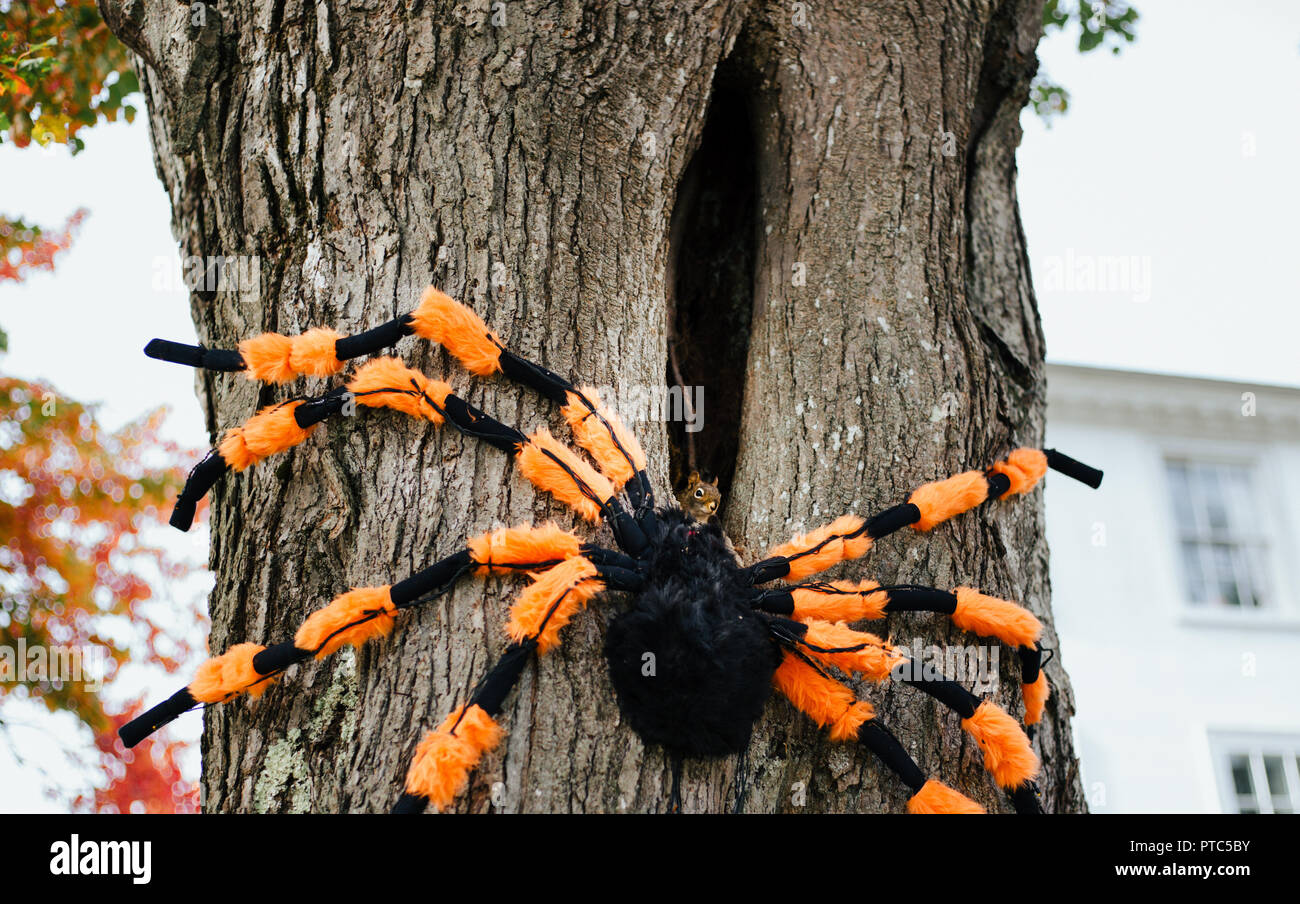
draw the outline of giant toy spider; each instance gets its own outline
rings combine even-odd
[[[506,650],[470,696],[417,746],[395,812],[447,807],[466,786],[470,772],[503,735],[497,718],[527,659],[557,647],[561,630],[588,601],[607,590],[628,592],[632,604],[609,622],[604,651],[621,712],[645,743],[663,745],[674,763],[674,788],[682,757],[715,757],[744,751],[773,685],[836,741],[859,740],[913,791],[906,808],[912,813],[982,813],[976,802],[924,774],[892,733],[832,670],[883,682],[893,675],[950,707],[982,749],[985,766],[1019,812],[1038,812],[1037,759],[1027,735],[1009,714],[953,681],[908,674],[906,651],[849,625],[902,611],[945,613],[960,628],[1010,644],[1019,654],[1027,726],[1039,721],[1049,690],[1042,668],[1041,623],[1027,609],[971,590],[808,579],[842,561],[862,557],[877,539],[907,526],[923,532],[984,502],[1030,491],[1050,467],[1097,487],[1102,473],[1052,450],[1017,449],[986,471],[971,471],[921,486],[904,502],[867,519],[849,514],[778,547],[761,561],[742,567],[716,523],[697,523],[675,506],[656,507],[639,441],[596,394],[510,352],[474,312],[432,287],[414,312],[350,338],[321,327],[292,338],[272,333],[244,341],[235,352],[153,340],[145,350],[151,357],[273,382],[338,373],[347,359],[376,352],[413,333],[442,345],[470,371],[483,377],[500,372],[557,403],[590,464],[542,428],[527,436],[466,403],[447,386],[384,356],[360,366],[348,383],[317,398],[293,400],[265,408],[240,427],[227,431],[218,448],[193,469],[170,517],[174,527],[189,529],[197,503],[228,468],[239,471],[305,440],[321,421],[355,406],[387,407],[457,429],[515,456],[521,474],[590,521],[608,523],[619,550],[601,548],[554,524],[500,528],[469,540],[464,548],[394,585],[351,589],[308,617],[291,640],[271,645],[240,643],[204,663],[190,684],[120,729],[128,748],[189,709],[261,694],[278,675],[296,663],[389,633],[400,613],[449,591],[461,577],[526,572],[531,581],[511,606]]]

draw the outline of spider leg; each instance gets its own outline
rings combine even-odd
[[[430,804],[440,809],[448,807],[467,786],[470,772],[476,767],[483,754],[496,747],[504,733],[496,719],[532,651],[543,654],[559,645],[559,632],[586,602],[604,589],[636,589],[641,575],[613,566],[600,566],[580,555],[533,576],[533,583],[518,596],[505,629],[513,643],[464,704],[453,711],[438,728],[427,734],[417,747],[406,777],[404,789],[394,808],[395,813],[420,813]]]
[[[775,617],[768,622],[777,641],[795,652],[795,659],[805,668],[789,667],[805,682],[794,687],[821,687],[820,698],[825,700],[834,680],[820,671],[825,665],[882,682],[894,677],[927,693],[959,714],[963,728],[979,743],[984,753],[985,766],[998,784],[1009,792],[1018,813],[1038,808],[1033,782],[1040,765],[1029,741],[1013,718],[991,701],[983,701],[954,681],[931,676],[907,658],[905,653],[874,635],[856,631],[843,624],[811,619],[798,623]],[[854,726],[853,710],[844,710],[831,725],[832,740],[844,740]],[[815,682],[804,669],[818,674]],[[833,707],[828,714],[837,715]]]
[[[646,470],[646,456],[638,440],[613,411],[603,406],[594,388],[574,386],[570,381],[509,351],[475,312],[431,286],[424,293],[416,311],[355,336],[345,338],[330,328],[316,328],[294,338],[270,332],[240,342],[238,350],[209,349],[154,338],[145,348],[146,354],[156,359],[219,371],[243,371],[252,379],[282,384],[302,375],[327,376],[343,370],[345,360],[393,346],[404,336],[415,334],[445,347],[469,372],[483,376],[501,373],[560,405],[579,445],[595,458],[605,479],[616,489],[626,488],[639,520],[653,523],[654,496]],[[304,440],[319,418],[310,425],[290,419],[303,399],[284,403],[290,410],[271,416],[281,406],[265,409],[252,421],[228,434],[229,447],[224,440],[219,457],[237,470]],[[185,501],[196,503],[225,469],[207,461],[193,489],[198,495]],[[396,389],[377,388],[377,392],[407,392],[408,377],[397,373]],[[394,359],[382,359],[390,369],[410,370]],[[190,509],[188,516],[175,519],[188,525],[194,515]]]
[[[829,727],[832,740],[847,741],[855,738],[872,752],[912,790],[907,809],[913,813],[983,813],[983,808],[963,795],[935,780],[927,780],[923,772],[894,736],[877,718],[870,703],[856,700],[853,691],[846,685],[820,671],[798,654],[787,651],[774,676],[774,684],[795,706],[820,726]]]
[[[271,454],[279,453],[305,440],[324,419],[344,414],[349,398],[367,407],[389,407],[440,425],[446,421],[461,432],[515,455],[518,471],[540,489],[550,493],[590,521],[608,520],[621,546],[635,553],[646,547],[645,533],[619,502],[616,489],[606,477],[541,428],[528,436],[494,419],[453,393],[447,384],[432,380],[392,358],[379,358],[364,364],[346,386],[311,400],[294,400],[265,409],[240,427],[229,430],[217,450],[194,469],[179,496],[170,523],[185,531],[191,525],[197,503],[227,469],[243,470]]]
[[[825,570],[842,561],[865,555],[875,541],[906,526],[925,531],[984,502],[1030,492],[1049,467],[1095,487],[1100,484],[1102,473],[1055,451],[1020,448],[985,472],[970,471],[921,486],[914,491],[907,502],[887,509],[867,520],[854,515],[844,515],[829,524],[774,548],[766,558],[748,567],[745,574],[751,584],[763,584],[781,578],[799,580]]]
[[[523,525],[491,531],[468,541],[464,549],[391,586],[359,588],[347,591],[308,617],[290,641],[267,646],[251,643],[238,644],[201,665],[194,680],[163,702],[123,725],[118,733],[128,749],[196,705],[228,702],[243,694],[258,697],[289,667],[313,657],[321,660],[347,644],[359,647],[372,638],[386,635],[394,625],[395,615],[448,593],[460,578],[470,573],[483,577],[549,568],[582,556],[608,574],[611,584],[635,581],[636,562],[620,553],[583,543],[576,535],[549,523],[538,526]]]
[[[1016,649],[1021,662],[1026,726],[1032,726],[1040,720],[1050,689],[1045,675],[1041,670],[1041,644],[1042,624],[1031,612],[1015,603],[986,595],[966,586],[950,591],[916,585],[882,586],[874,581],[809,582],[764,590],[756,593],[753,600],[755,606],[771,613],[788,616],[800,621],[815,619],[832,622],[853,622],[879,619],[898,612],[932,612],[948,615],[959,628],[984,637],[994,637]]]

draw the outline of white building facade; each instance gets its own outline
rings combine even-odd
[[[1300,812],[1300,390],[1062,365],[1048,365],[1048,445],[1106,471],[1103,486],[1096,493],[1049,476],[1046,493],[1053,601],[1062,664],[1070,676],[1078,708],[1073,723],[1089,805],[1094,812]]]

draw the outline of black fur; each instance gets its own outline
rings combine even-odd
[[[632,608],[610,621],[604,650],[620,708],[630,727],[647,743],[661,745],[674,754],[693,757],[713,757],[743,751],[771,690],[771,679],[782,655],[764,619],[749,603],[750,589],[717,524],[696,523],[677,508],[660,509],[658,528],[644,557],[647,589],[633,597]]]

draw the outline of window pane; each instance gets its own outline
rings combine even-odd
[[[1238,799],[1238,812],[1244,814],[1257,814],[1259,811],[1255,801],[1254,797],[1242,797]]]
[[[1236,754],[1231,756],[1230,763],[1235,792],[1239,795],[1253,795],[1254,789],[1248,756]]]
[[[1207,599],[1204,576],[1202,570],[1200,549],[1198,544],[1186,540],[1181,545],[1184,575],[1188,594],[1191,601],[1195,603],[1205,603]]]
[[[1246,468],[1238,466],[1224,468],[1223,475],[1231,530],[1239,539],[1259,536],[1256,527],[1258,516],[1252,503],[1254,499],[1251,472]]]
[[[1213,544],[1212,549],[1212,560],[1215,573],[1214,580],[1218,602],[1228,605],[1240,607],[1241,603],[1238,590],[1235,565],[1233,559],[1233,548],[1225,544]]]
[[[1249,604],[1256,607],[1264,605],[1267,595],[1267,577],[1264,552],[1262,548],[1257,546],[1243,547],[1241,551],[1245,558],[1245,564],[1249,574],[1250,594]]]
[[[1181,536],[1197,536],[1197,527],[1193,507],[1193,496],[1189,483],[1187,467],[1183,462],[1168,462],[1167,468],[1177,526]]]
[[[1202,492],[1204,492],[1204,503],[1209,528],[1214,535],[1227,533],[1229,525],[1226,500],[1218,469],[1211,467],[1202,467],[1200,471]]]
[[[1288,795],[1287,785],[1283,761],[1281,755],[1265,755],[1263,759],[1270,793],[1274,795]]]

